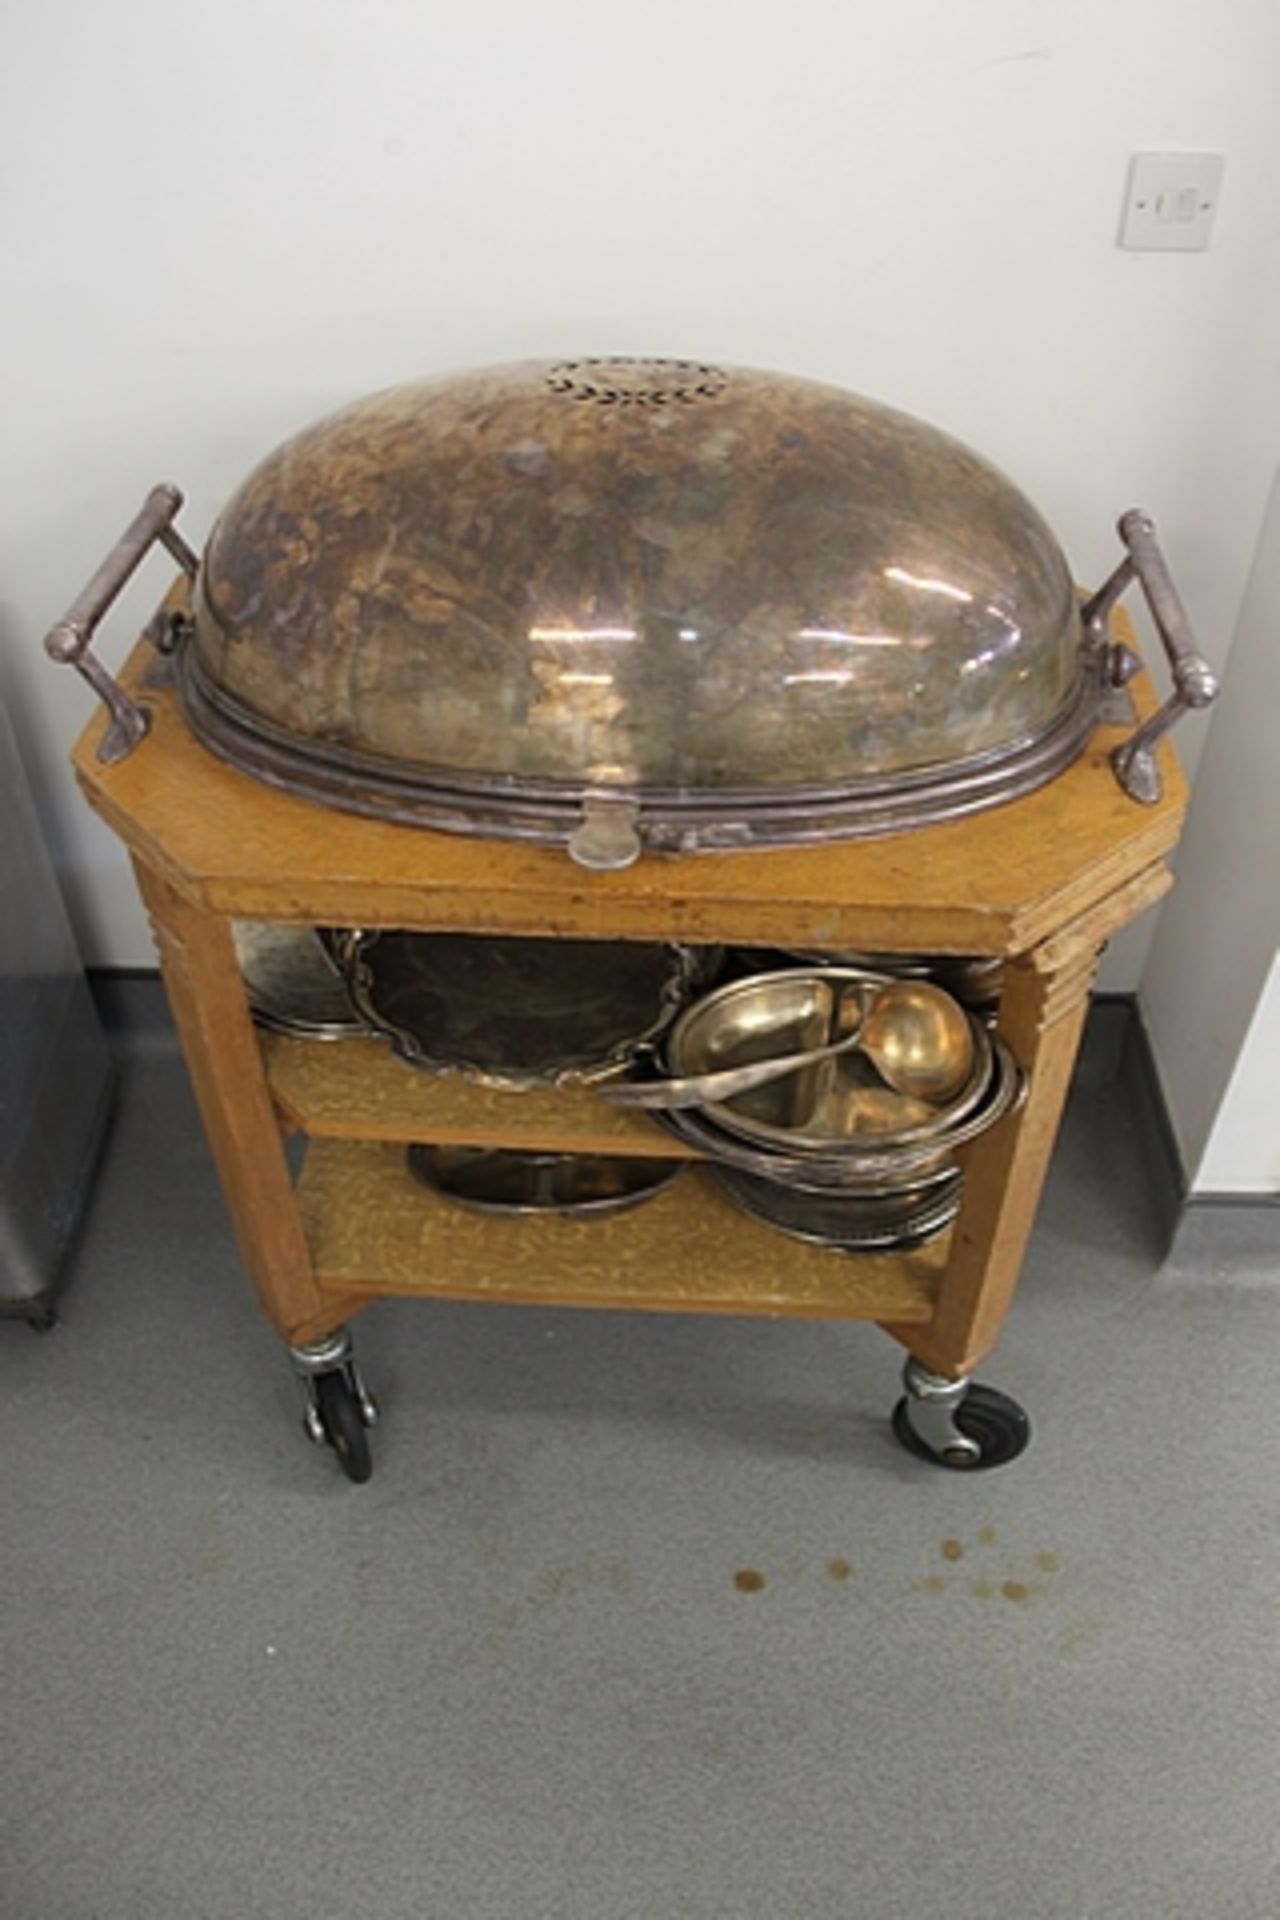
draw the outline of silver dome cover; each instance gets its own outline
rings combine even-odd
[[[1049,779],[1074,757],[1096,718],[1104,677],[1061,550],[1037,510],[988,462],[930,425],[835,387],[777,374],[679,361],[586,360],[498,367],[401,387],[354,404],[284,443],[247,478],[215,525],[196,582],[194,639],[180,653],[180,683],[189,720],[211,746],[261,776],[341,805],[450,829],[567,842],[586,865],[619,865],[644,845],[681,849],[781,844],[896,830],[999,802]]]

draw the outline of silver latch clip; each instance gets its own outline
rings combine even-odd
[[[624,869],[634,863],[642,851],[642,843],[637,824],[639,813],[638,803],[622,794],[590,794],[583,800],[581,821],[568,838],[567,849],[575,863],[590,870],[613,871]]]

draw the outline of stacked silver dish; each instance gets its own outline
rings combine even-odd
[[[343,978],[316,927],[300,924],[241,921],[232,922],[233,940],[250,1010],[256,1023],[268,1030],[304,1039],[335,1040],[366,1035],[369,1029],[351,1001]]]
[[[814,965],[749,976],[720,988],[688,1007],[669,1031],[662,1053],[670,1078],[647,1086],[601,1090],[652,1110],[660,1123],[699,1150],[732,1200],[793,1236],[851,1250],[900,1248],[921,1242],[947,1227],[958,1209],[961,1179],[957,1150],[1012,1110],[1021,1092],[1020,1074],[1010,1054],[981,1018],[932,982],[846,965]]]
[[[852,952],[823,954],[802,950],[793,955],[793,960],[818,965],[842,964],[884,972],[897,977],[910,977],[930,980],[941,987],[965,1007],[981,1015],[989,1026],[994,1025],[1003,984],[1004,962],[998,957],[975,955],[906,956],[895,954]]]

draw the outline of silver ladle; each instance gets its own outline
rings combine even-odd
[[[905,1097],[936,1102],[955,1095],[972,1069],[974,1053],[968,1019],[951,997],[930,983],[901,979],[881,989],[867,1006],[865,998],[854,1031],[819,1047],[737,1067],[648,1082],[620,1082],[602,1086],[597,1091],[617,1104],[659,1109],[689,1108],[722,1102],[815,1063],[860,1049],[871,1061],[889,1087]]]
[[[817,1062],[857,1050],[862,1040],[861,1026],[839,1040],[812,1049],[731,1068],[649,1082],[615,1082],[597,1086],[598,1095],[616,1104],[644,1108],[676,1109],[702,1106],[731,1098]]]

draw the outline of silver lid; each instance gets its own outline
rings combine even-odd
[[[1076,753],[1094,718],[1100,686],[1062,551],[1034,507],[986,461],[929,425],[840,389],[782,375],[677,361],[589,360],[499,367],[396,389],[353,405],[284,444],[249,476],[218,521],[200,569],[194,642],[183,650],[180,676],[190,720],[214,747],[257,774],[347,807],[471,831],[576,843],[584,864],[620,865],[642,848],[784,843],[888,830],[989,805],[1051,777]]]

